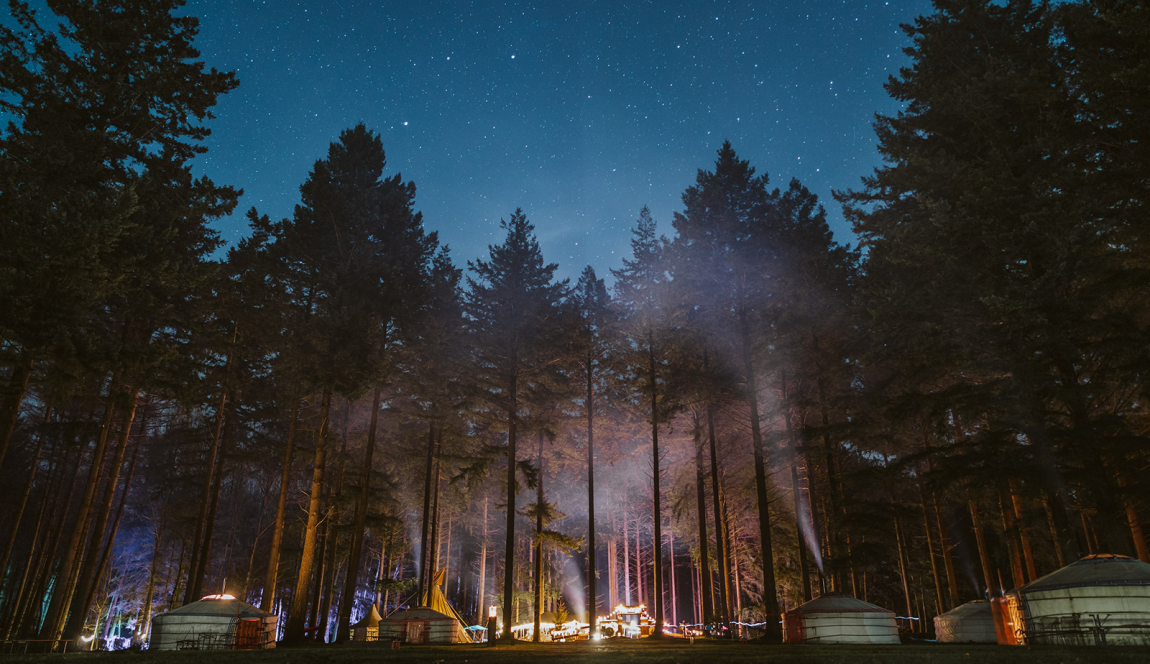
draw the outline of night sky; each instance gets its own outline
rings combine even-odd
[[[503,241],[498,220],[521,206],[536,226],[546,260],[559,262],[561,276],[575,276],[589,262],[603,275],[629,253],[630,230],[642,205],[649,205],[663,233],[671,233],[670,218],[699,168],[709,168],[724,138],[780,187],[796,176],[823,199],[839,241],[853,241],[830,189],[853,187],[880,162],[871,125],[874,114],[897,109],[881,87],[905,60],[900,50],[908,41],[897,25],[929,10],[927,0],[863,2],[382,2],[191,0],[186,10],[202,20],[197,45],[210,67],[237,71],[242,84],[216,107],[208,154],[196,160],[199,172],[246,191],[235,213],[217,225],[229,243],[247,233],[243,212],[252,205],[275,219],[290,215],[303,179],[341,130],[361,122],[382,134],[390,174],[398,171],[417,184],[417,203],[427,226],[451,246],[457,265],[486,253],[486,245]]]

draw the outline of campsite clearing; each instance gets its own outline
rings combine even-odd
[[[703,663],[714,662],[737,664],[878,664],[887,662],[945,664],[1039,663],[1044,664],[1140,663],[1150,661],[1150,647],[1024,647],[940,645],[840,646],[778,646],[700,641],[692,645],[681,641],[619,640],[595,643],[579,642],[564,644],[518,644],[510,646],[488,647],[481,645],[428,646],[405,646],[397,650],[382,648],[343,648],[334,646],[311,648],[279,648],[261,651],[106,652],[78,655],[13,655],[4,657],[7,664],[59,664],[78,657],[88,664],[376,664],[383,662],[441,664],[528,664],[546,662],[609,664]]]

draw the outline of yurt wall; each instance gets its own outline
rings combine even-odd
[[[998,643],[990,601],[976,600],[959,606],[934,618],[936,641],[943,643]]]
[[[896,644],[900,643],[894,612],[852,597],[837,595],[825,595],[788,612],[784,617],[785,642],[789,643]]]
[[[1102,554],[1089,556],[1009,593],[1007,599],[1011,605],[1017,604],[1023,618],[1025,643],[1032,644],[1072,645],[1150,645],[1150,565],[1128,557]]]

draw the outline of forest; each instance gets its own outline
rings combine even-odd
[[[213,593],[227,593],[278,615],[283,643],[339,642],[374,603],[381,612],[422,604],[435,583],[469,624],[484,623],[492,604],[505,624],[538,623],[543,611],[594,619],[620,604],[645,604],[658,625],[709,624],[719,633],[779,640],[779,614],[825,592],[843,593],[895,610],[908,633],[928,633],[932,617],[971,599],[998,596],[1093,552],[1150,558],[1143,519],[1150,508],[1150,223],[1150,10],[1136,1],[935,0],[932,12],[905,26],[907,63],[885,86],[903,110],[873,122],[883,164],[833,197],[854,229],[857,247],[833,238],[823,201],[797,180],[777,182],[721,142],[668,220],[634,209],[631,253],[604,275],[588,265],[576,281],[558,279],[526,210],[509,210],[487,255],[459,264],[432,227],[466,220],[423,219],[415,183],[389,171],[382,137],[364,124],[346,128],[314,162],[290,217],[275,220],[251,207],[246,237],[226,245],[211,224],[235,210],[241,187],[194,175],[217,100],[240,82],[197,58],[197,19],[182,14],[180,0],[51,0],[51,20],[12,0],[0,41],[0,484],[0,635],[120,648],[146,644],[150,618]]]

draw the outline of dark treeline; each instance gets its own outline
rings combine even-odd
[[[506,237],[463,270],[416,210],[416,185],[388,172],[381,137],[362,125],[345,130],[310,171],[291,217],[275,221],[251,208],[249,236],[226,249],[209,223],[234,211],[240,191],[191,174],[215,103],[239,81],[198,61],[196,19],[179,15],[180,0],[51,0],[52,21],[15,2],[0,35],[0,105],[8,118],[0,146],[0,516],[0,631],[5,638],[80,639],[121,647],[145,642],[150,617],[209,594],[225,592],[279,614],[285,641],[340,640],[373,602],[382,610],[425,602],[437,583],[468,622],[482,622],[491,603],[511,625],[642,602],[661,623],[747,623],[778,639],[778,614],[823,592],[843,592],[895,609],[918,632],[940,611],[1029,582],[1089,552],[1150,557],[1141,519],[1150,501],[1150,410],[1145,403],[1149,345],[1150,13],[1138,2],[936,0],[933,14],[907,26],[909,64],[886,84],[904,110],[875,124],[884,163],[855,190],[835,192],[861,243],[856,249],[834,241],[819,199],[795,179],[777,188],[725,143],[687,191],[664,236],[646,208],[638,212],[629,255],[604,281],[589,265],[575,283],[556,279],[525,212],[516,209],[501,223]]]

